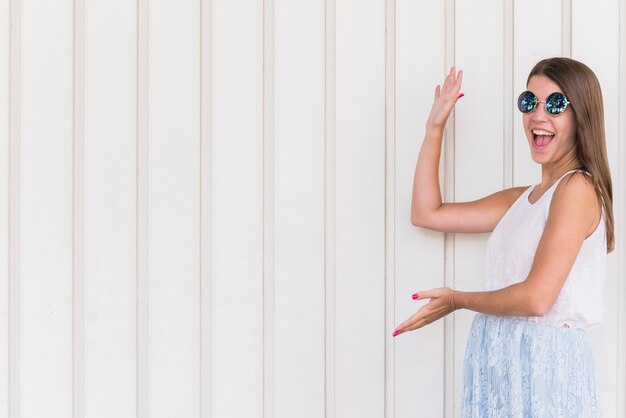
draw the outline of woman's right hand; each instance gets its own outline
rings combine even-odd
[[[447,120],[456,102],[463,95],[459,93],[460,91],[463,74],[462,70],[456,71],[454,65],[447,76],[442,87],[438,84],[435,91],[435,99],[430,114],[426,123],[427,130],[437,130],[442,132],[445,126]]]

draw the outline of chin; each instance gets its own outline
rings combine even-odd
[[[533,161],[538,164],[544,164],[548,162],[549,162],[550,156],[536,152],[535,151],[531,145],[530,150],[530,155]]]

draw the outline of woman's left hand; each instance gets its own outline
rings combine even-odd
[[[399,325],[394,332],[393,337],[402,333],[420,328],[437,320],[456,310],[454,298],[454,290],[444,287],[416,293],[412,298],[419,300],[430,299],[430,302],[424,306],[408,319]]]

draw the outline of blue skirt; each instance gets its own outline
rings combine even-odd
[[[465,353],[462,416],[475,418],[500,417],[539,418],[576,417],[593,418],[600,417],[593,359],[586,333],[582,330],[563,328],[507,317],[477,314],[472,324]]]

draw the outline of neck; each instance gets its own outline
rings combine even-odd
[[[571,159],[552,164],[548,164],[542,165],[542,172],[541,187],[549,186],[552,184],[564,174],[569,171],[582,167],[582,163],[576,158]]]

